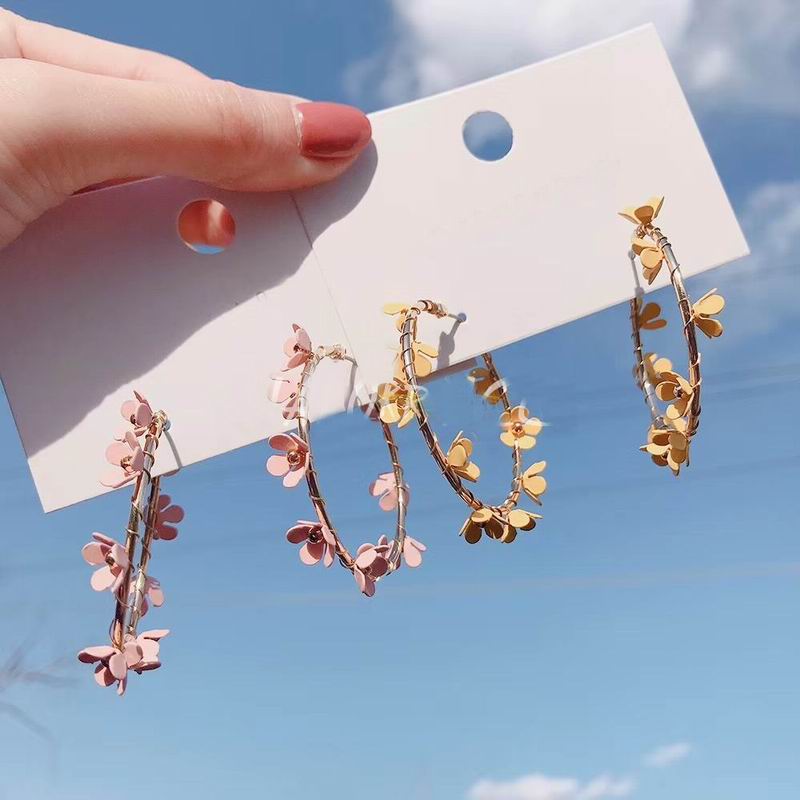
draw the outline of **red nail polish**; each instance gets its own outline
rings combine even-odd
[[[300,150],[303,155],[318,158],[339,158],[355,155],[371,140],[371,126],[367,117],[358,109],[347,105],[319,102],[299,103],[295,108],[299,123],[300,137]]]

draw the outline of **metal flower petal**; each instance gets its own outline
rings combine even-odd
[[[640,448],[649,454],[654,462],[659,466],[668,466],[676,477],[679,473],[681,466],[688,461],[689,439],[685,431],[676,429],[651,427],[648,433],[648,442]]]
[[[280,453],[268,457],[266,465],[267,471],[277,477],[283,477],[283,485],[288,488],[294,488],[306,474],[308,455],[308,447],[303,440],[294,434],[277,434],[269,438],[269,444]]]
[[[463,525],[460,533],[468,543],[473,544],[478,542],[484,533],[491,538],[500,539],[507,533],[508,524],[497,517],[492,510],[486,507],[482,507],[473,511]]]
[[[672,403],[667,407],[667,418],[674,419],[685,416],[694,394],[694,389],[690,383],[676,372],[672,371],[666,371],[660,374],[661,379],[655,386],[656,395],[663,401]]]
[[[424,378],[430,375],[433,371],[433,364],[431,359],[438,357],[438,349],[432,346],[422,342],[413,342],[411,347],[413,358],[414,371],[418,378]],[[398,352],[395,359],[394,378],[402,380],[405,375],[403,363],[402,352]]]
[[[113,441],[106,450],[106,460],[113,466],[113,470],[106,474],[101,480],[101,484],[113,488],[118,488],[136,479],[144,468],[144,453],[136,436],[133,431],[127,431],[122,441]]]
[[[143,395],[134,390],[134,398],[126,401],[122,405],[120,411],[123,418],[133,426],[134,432],[137,436],[141,435],[150,424],[153,417],[153,411],[151,405]]]
[[[522,449],[532,449],[536,443],[536,437],[542,429],[542,422],[537,418],[531,418],[527,409],[523,406],[517,406],[502,413],[500,419],[501,431],[500,438],[503,443],[510,447],[518,447]]]
[[[377,391],[377,396],[380,406],[379,419],[387,424],[397,424],[400,429],[416,417],[418,406],[416,395],[404,381],[396,379],[389,383],[380,384]]]
[[[648,284],[652,284],[658,275],[663,264],[665,257],[663,251],[650,240],[644,238],[634,237],[632,241],[632,250],[639,257],[643,270],[643,275]]]
[[[408,567],[413,568],[419,567],[422,563],[423,557],[422,555],[427,549],[425,545],[406,533],[403,543],[402,555],[404,560]]]
[[[651,224],[654,219],[658,216],[664,201],[664,196],[653,196],[647,200],[644,205],[627,207],[620,212],[619,215],[638,226],[646,226]]]
[[[293,334],[288,338],[284,344],[284,353],[288,359],[283,369],[288,370],[295,368],[307,362],[312,356],[312,345],[308,333],[300,325],[292,324]]]
[[[381,473],[369,486],[369,490],[371,495],[379,498],[379,507],[383,510],[388,512],[397,508],[399,500],[399,492],[396,479],[394,472]],[[402,489],[408,497],[408,487],[403,485]]]
[[[473,384],[474,390],[476,394],[482,396],[491,405],[495,405],[502,400],[503,392],[505,386],[504,381],[495,379],[490,370],[484,367],[475,367],[468,374],[468,378]]]
[[[174,540],[178,535],[178,530],[176,525],[184,519],[185,513],[182,507],[172,504],[170,495],[162,494],[158,499],[155,523],[154,538],[161,540]]]
[[[654,386],[660,382],[664,373],[673,372],[673,367],[672,363],[668,358],[660,357],[654,353],[645,353],[643,360],[645,374],[649,382]]]
[[[723,332],[723,326],[721,322],[713,317],[721,313],[725,306],[725,301],[723,297],[716,293],[717,289],[712,289],[700,298],[692,307],[692,314],[696,327],[700,329],[708,338],[715,338],[721,336]]]
[[[662,311],[661,307],[658,303],[650,302],[643,304],[641,300],[637,299],[636,304],[637,311],[636,318],[636,324],[639,329],[650,330],[654,330],[662,328],[666,326],[667,322],[660,316]]]
[[[447,454],[447,462],[455,474],[461,478],[472,482],[476,482],[480,475],[480,469],[477,464],[471,461],[471,456],[473,449],[473,443],[459,432],[451,444]]]
[[[522,475],[522,486],[523,490],[529,498],[541,506],[540,496],[545,493],[547,486],[547,482],[542,473],[546,467],[546,461],[540,461],[531,465]]]
[[[335,560],[337,540],[332,531],[325,525],[317,521],[309,521],[301,520],[287,532],[286,537],[289,542],[302,545],[299,553],[300,561],[309,566],[314,565],[322,561],[326,568],[331,566]]]
[[[396,316],[395,325],[398,331],[402,329],[409,306],[401,303],[386,303],[382,309],[385,314],[392,316]]]

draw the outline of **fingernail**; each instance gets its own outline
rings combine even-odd
[[[298,104],[295,108],[300,136],[300,151],[302,155],[319,158],[341,158],[356,154],[370,141],[372,133],[369,120],[359,109],[346,105],[321,102],[308,102]]]

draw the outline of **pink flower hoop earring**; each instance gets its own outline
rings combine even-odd
[[[180,507],[172,504],[169,496],[161,493],[161,478],[151,476],[160,437],[171,425],[164,411],[154,412],[146,399],[135,391],[135,397],[122,405],[121,413],[127,424],[105,451],[111,469],[100,481],[104,485],[115,489],[134,482],[124,545],[101,533],[92,533],[92,541],[83,547],[82,554],[87,564],[97,567],[89,583],[96,592],[110,591],[116,599],[115,615],[110,627],[110,644],[88,647],[78,653],[79,662],[95,664],[95,680],[101,686],[117,685],[117,694],[124,695],[129,671],[140,673],[160,668],[159,643],[170,631],[166,630],[137,631],[140,621],[147,613],[150,604],[157,607],[163,605],[164,597],[160,582],[148,573],[154,540],[173,540],[179,535],[175,525],[183,519],[184,513]]]
[[[379,499],[379,507],[386,512],[396,511],[395,535],[391,541],[384,535],[379,537],[376,544],[364,543],[353,555],[345,546],[331,520],[321,489],[314,463],[307,395],[310,380],[319,363],[327,358],[336,361],[352,361],[340,345],[313,348],[306,330],[294,324],[293,334],[283,346],[287,360],[282,370],[273,377],[272,400],[284,406],[283,418],[297,421],[297,433],[280,433],[269,438],[269,445],[278,452],[268,458],[266,468],[271,475],[281,478],[285,487],[294,488],[305,478],[316,519],[298,521],[286,534],[288,542],[301,545],[299,556],[304,564],[311,566],[321,562],[329,568],[337,558],[343,567],[352,573],[361,592],[368,597],[374,596],[377,582],[400,567],[404,560],[408,567],[419,567],[426,547],[408,534],[405,527],[409,493],[404,477],[395,440],[390,427],[378,419],[390,456],[392,471],[379,475],[370,486],[370,493]]]

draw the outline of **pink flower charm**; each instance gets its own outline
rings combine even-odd
[[[168,635],[170,631],[167,629],[158,629],[141,632],[134,640],[142,652],[141,660],[131,668],[139,674],[146,671],[157,669],[161,666],[159,655],[160,649],[160,640]]]
[[[142,659],[142,650],[136,641],[127,641],[121,651],[110,645],[90,647],[78,652],[78,660],[84,663],[97,663],[95,670],[95,680],[100,686],[107,687],[117,683],[117,692],[121,697],[124,693],[127,685],[127,673],[129,668],[133,668]]]
[[[402,554],[404,560],[408,567],[413,568],[419,567],[422,563],[422,553],[426,551],[426,546],[417,540],[406,534],[403,545]]]
[[[104,534],[95,532],[92,536],[94,540],[82,547],[82,554],[85,561],[89,564],[95,566],[103,565],[100,569],[96,570],[91,577],[90,584],[95,591],[102,591],[109,590],[115,593],[121,586],[130,567],[130,563],[127,552],[124,546]]]
[[[397,508],[398,502],[398,489],[395,476],[393,472],[387,472],[379,475],[376,480],[371,483],[369,487],[370,493],[374,496],[379,498],[379,505],[381,509],[388,512]],[[408,500],[409,491],[407,486],[403,486],[407,498]]]
[[[356,581],[362,593],[369,597],[374,596],[376,580],[388,572],[389,568],[389,563],[386,557],[389,551],[390,547],[385,537],[381,537],[377,546],[370,543],[362,544],[357,551],[353,573]]]
[[[95,680],[100,686],[107,687],[117,683],[117,694],[123,695],[127,686],[127,674],[130,669],[140,674],[144,671],[156,669],[161,666],[159,658],[159,640],[169,634],[169,630],[153,630],[144,632],[135,638],[128,636],[122,650],[110,645],[103,645],[86,648],[78,653],[78,660],[84,663],[96,663]]]
[[[286,420],[296,419],[299,408],[299,373],[292,375],[287,372],[282,372],[271,376],[272,382],[269,399],[276,403],[285,405],[283,415]]]
[[[155,523],[154,538],[161,540],[173,540],[178,536],[178,531],[175,525],[184,519],[184,510],[179,505],[171,505],[171,499],[169,495],[164,494],[159,496],[158,501]]]
[[[144,594],[142,600],[140,612],[142,618],[148,613],[150,602],[155,607],[160,607],[164,604],[165,598],[163,590],[159,581],[151,576],[146,576],[145,581]],[[135,584],[132,582],[129,592],[129,601],[132,602],[135,592]]]
[[[100,480],[102,484],[111,488],[118,488],[137,478],[144,466],[144,453],[133,431],[128,431],[122,441],[115,441],[106,449],[106,460],[115,467]]]
[[[283,485],[288,488],[293,488],[298,484],[305,474],[307,466],[308,447],[296,434],[277,434],[269,438],[269,445],[282,453],[270,456],[266,464],[267,471],[274,476],[283,477]]]
[[[300,396],[299,391],[294,393],[286,403],[283,410],[282,415],[285,420],[290,421],[295,420],[298,416],[300,409]]]
[[[312,347],[310,339],[306,331],[300,325],[292,324],[293,334],[284,344],[284,352],[288,360],[283,370],[288,370],[306,363],[312,357]]]
[[[153,413],[152,408],[146,398],[138,392],[134,391],[134,399],[128,400],[123,403],[121,409],[121,414],[123,418],[133,426],[133,431],[136,436],[140,436],[147,429],[151,422],[153,417]]]
[[[287,532],[286,537],[288,541],[294,544],[304,543],[299,553],[300,559],[305,565],[314,565],[322,561],[325,567],[329,567],[333,564],[336,553],[336,538],[328,527],[318,522],[306,521],[301,520]]]

